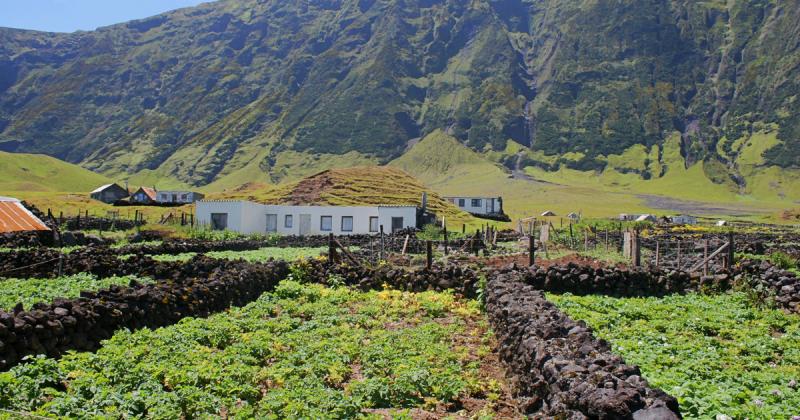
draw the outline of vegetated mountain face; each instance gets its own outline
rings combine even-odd
[[[705,162],[709,176],[723,182],[746,182],[738,173],[737,157],[755,132],[778,131],[757,164],[800,167],[800,5],[776,0],[325,0],[224,0],[93,31],[62,35],[0,28],[0,150],[46,153],[110,175],[155,170],[189,184],[206,185],[241,167],[257,165],[265,174],[288,156],[320,156],[353,152],[384,163],[402,154],[410,141],[442,128],[476,151],[503,151],[510,140],[549,156],[570,155],[570,159],[541,160],[528,156],[522,164],[552,167],[561,164],[580,169],[600,169],[609,164],[605,157],[641,144],[656,151],[677,131],[685,164]],[[521,165],[516,154],[505,156],[507,166]],[[643,171],[642,177],[660,176]]]

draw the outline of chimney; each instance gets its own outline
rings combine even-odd
[[[427,192],[423,192],[422,195],[422,201],[421,206],[423,214],[427,209]]]

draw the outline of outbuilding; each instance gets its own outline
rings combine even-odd
[[[676,216],[673,216],[670,221],[674,224],[681,225],[696,225],[697,223],[697,218],[693,216],[687,215],[680,215]]]
[[[128,190],[115,183],[107,184],[99,187],[90,193],[91,198],[108,204],[112,204],[129,196]]]
[[[132,203],[145,204],[154,204],[157,200],[157,191],[153,188],[141,187],[131,195],[130,200]]]
[[[0,197],[0,234],[8,233],[27,232],[41,232],[50,231],[50,228],[40,219],[29,210],[17,199],[9,197]]]
[[[204,195],[198,192],[186,191],[157,191],[157,202],[161,204],[190,204],[203,199]]]
[[[464,196],[452,197],[443,197],[447,200],[462,210],[478,216],[504,215],[503,205],[503,201],[502,197],[468,197]]]
[[[229,230],[245,234],[260,233],[271,233],[283,235],[297,235],[306,236],[334,234],[339,235],[364,234],[378,234],[382,225],[387,233],[405,229],[418,227],[419,209],[413,205],[343,206],[283,205],[266,205],[248,201],[230,200],[202,200],[195,203],[195,215],[198,226],[205,227],[215,230]]]

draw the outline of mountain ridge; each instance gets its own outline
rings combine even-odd
[[[746,0],[694,2],[684,0],[610,1],[526,0],[329,0],[312,2],[265,0],[225,0],[90,31],[63,35],[0,28],[0,150],[47,153],[112,177],[131,176],[172,179],[181,185],[231,184],[246,180],[276,182],[324,168],[326,161],[348,162],[385,164],[401,156],[410,140],[442,130],[470,148],[512,168],[519,165],[553,171],[559,168],[602,171],[611,166],[607,156],[622,155],[639,144],[658,157],[675,131],[680,133],[680,152],[685,168],[701,161],[707,178],[746,192],[748,175],[740,170],[738,147],[768,129],[777,133],[755,168],[797,168],[800,163],[800,102],[793,99],[800,90],[800,8],[777,1]],[[644,179],[660,177],[648,165],[629,169]],[[526,148],[521,154],[503,154],[510,140]]]

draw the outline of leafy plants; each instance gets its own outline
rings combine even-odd
[[[628,362],[640,366],[644,377],[652,384],[678,398],[682,412],[688,418],[713,418],[718,415],[755,419],[788,418],[800,411],[800,351],[800,318],[776,310],[752,307],[744,292],[710,296],[694,294],[661,298],[636,298],[620,299],[596,296],[551,295],[547,297],[573,318],[585,320],[596,331],[596,335],[611,342],[614,350]]]
[[[82,273],[76,275],[43,279],[9,279],[0,281],[0,310],[11,310],[16,304],[22,304],[25,308],[29,308],[36,303],[50,303],[56,298],[74,298],[80,296],[80,292],[98,290],[114,285],[127,285],[133,280],[143,283],[151,283],[151,279],[132,276],[114,277],[100,279],[90,274]]]
[[[459,301],[452,294],[429,292],[416,294],[387,290],[364,293],[341,287],[335,288],[284,281],[273,291],[246,307],[203,319],[187,319],[172,327],[119,332],[96,353],[71,353],[58,361],[40,357],[0,375],[0,408],[42,416],[93,417],[202,418],[210,417],[267,418],[343,418],[376,417],[379,410],[395,411],[412,408],[435,410],[463,398],[497,394],[498,384],[482,377],[468,350],[454,345],[452,337],[482,335],[473,327],[479,312],[476,301]],[[483,344],[473,352],[488,352]]]

